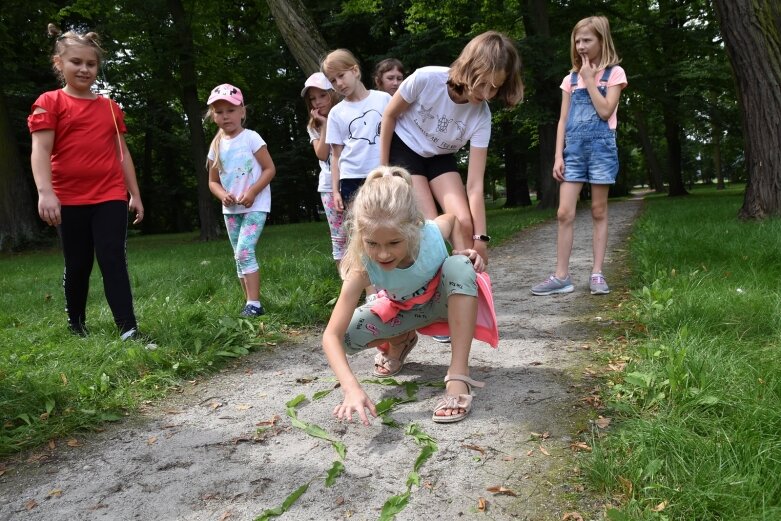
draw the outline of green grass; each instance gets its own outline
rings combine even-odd
[[[626,329],[628,365],[624,373],[608,381],[606,414],[615,418],[610,436],[596,440],[586,468],[593,486],[621,499],[622,507],[609,513],[609,519],[766,520],[781,519],[781,266],[781,221],[741,222],[735,218],[743,196],[738,189],[718,193],[712,190],[697,190],[686,199],[650,198],[631,238],[632,297],[616,315],[633,326]],[[654,513],[653,507],[667,501],[664,509]]]
[[[129,264],[137,314],[141,328],[154,338],[159,347],[152,351],[135,342],[120,342],[104,296],[98,268],[92,274],[87,316],[90,335],[82,340],[67,331],[61,283],[63,264],[59,249],[0,256],[0,404],[0,457],[130,414],[144,400],[159,397],[186,379],[214,370],[230,360],[285,338],[292,329],[320,328],[328,319],[332,302],[338,295],[340,284],[332,259],[329,235],[325,222],[266,227],[257,250],[261,265],[262,301],[268,313],[258,321],[236,318],[244,302],[227,238],[205,243],[197,241],[195,234],[165,235],[130,238],[128,246]],[[498,244],[523,228],[553,215],[528,208],[508,210],[489,209],[489,229]]]

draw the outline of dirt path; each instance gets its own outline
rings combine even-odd
[[[584,425],[585,412],[576,405],[588,391],[588,382],[580,382],[583,367],[592,355],[581,346],[599,331],[599,311],[609,297],[592,297],[587,290],[592,248],[589,212],[579,212],[571,266],[576,292],[556,297],[533,297],[528,288],[552,271],[555,259],[555,222],[540,225],[492,251],[491,267],[501,339],[498,351],[476,341],[472,353],[473,377],[486,382],[486,388],[477,390],[472,417],[454,425],[438,425],[429,420],[439,388],[422,385],[413,390],[416,401],[399,405],[390,414],[402,427],[393,428],[376,421],[371,427],[338,424],[329,414],[341,396],[338,390],[322,399],[312,400],[314,392],[332,389],[334,381],[315,337],[243,358],[235,370],[224,371],[209,380],[192,385],[160,406],[94,436],[80,437],[81,447],[59,448],[43,461],[6,462],[12,468],[0,477],[0,520],[252,520],[267,509],[278,507],[296,488],[310,482],[308,489],[280,520],[376,520],[387,498],[403,493],[421,447],[403,428],[413,422],[436,441],[437,451],[419,468],[420,486],[414,486],[407,506],[397,516],[398,521],[430,519],[560,520],[565,511],[580,509],[588,520],[586,500],[561,478],[572,471],[571,443],[578,428]],[[449,356],[448,347],[423,336],[398,381],[441,382]],[[308,398],[296,409],[299,420],[319,426],[346,446],[345,470],[329,488],[323,479],[337,457],[333,445],[292,426],[284,404],[301,393]],[[640,205],[639,200],[611,204],[608,261],[614,261]],[[365,384],[374,400],[406,396],[403,387]],[[373,355],[367,352],[352,358],[356,374],[370,375]],[[618,270],[605,270],[614,289],[623,285]],[[494,495],[486,488],[503,485],[518,495]],[[480,497],[488,501],[485,512],[477,511]],[[274,426],[257,425],[279,416]],[[550,433],[543,441],[529,433]]]

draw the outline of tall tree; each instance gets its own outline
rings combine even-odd
[[[760,219],[781,214],[781,102],[781,6],[777,0],[714,0],[727,52],[735,74],[741,107],[742,122],[744,133],[746,163],[749,177],[742,207],[739,212],[740,217],[746,219]]]
[[[267,3],[280,33],[299,66],[307,76],[320,70],[320,61],[327,49],[326,43],[318,28],[301,0],[267,0]]]

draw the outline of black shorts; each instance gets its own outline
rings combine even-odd
[[[339,192],[342,198],[343,204],[346,208],[352,200],[358,190],[363,184],[365,182],[365,178],[346,178],[340,180]]]
[[[390,148],[389,157],[389,164],[402,167],[406,169],[413,175],[420,175],[426,177],[429,182],[441,175],[448,172],[458,172],[455,156],[453,153],[431,156],[433,157],[422,157],[405,144],[394,132]]]

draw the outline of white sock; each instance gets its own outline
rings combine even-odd
[[[128,338],[132,336],[136,333],[136,329],[134,328],[133,328],[120,335],[122,336],[121,337],[121,340],[127,340]]]
[[[255,301],[251,300],[249,300],[245,303],[248,305],[250,305],[256,307],[260,307],[260,302],[256,300]]]

